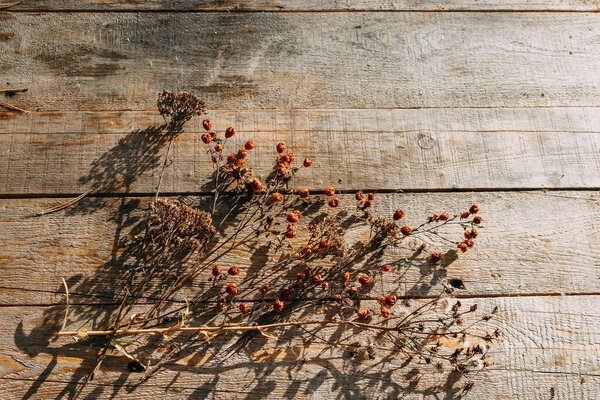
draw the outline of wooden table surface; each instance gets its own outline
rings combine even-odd
[[[119,271],[110,265],[129,221],[153,194],[164,149],[155,149],[144,133],[161,119],[154,110],[157,93],[164,89],[190,91],[205,99],[217,128],[235,125],[242,139],[252,138],[266,147],[257,149],[258,174],[265,174],[271,163],[270,147],[282,139],[301,153],[314,155],[314,175],[301,177],[299,184],[315,191],[341,178],[340,190],[369,190],[379,193],[378,211],[388,213],[400,204],[415,217],[478,202],[486,225],[477,247],[442,274],[465,281],[462,297],[487,309],[498,306],[502,340],[492,348],[492,367],[473,378],[476,386],[465,394],[456,375],[441,377],[423,365],[419,373],[399,360],[394,364],[352,364],[324,342],[308,346],[292,337],[285,347],[266,341],[217,364],[198,348],[187,349],[153,378],[140,384],[140,375],[126,371],[124,357],[110,356],[94,381],[87,386],[83,398],[258,398],[553,399],[600,399],[600,12],[600,3],[592,0],[178,0],[174,1],[74,0],[27,0],[0,13],[0,87],[29,89],[1,100],[32,111],[0,113],[0,399],[71,398],[82,378],[93,368],[96,352],[52,336],[62,321],[65,299],[60,277],[68,278],[72,291],[72,327],[101,324],[116,307],[111,291]],[[205,196],[211,166],[202,150],[200,122],[194,119],[172,145],[173,162],[164,175],[162,189],[168,195]],[[439,281],[418,270],[408,270],[400,288],[418,296],[441,286]],[[93,188],[94,195],[72,209],[35,218],[31,215]],[[250,263],[239,254],[244,271]],[[182,301],[195,288],[181,292]],[[302,351],[304,363],[294,357]]]

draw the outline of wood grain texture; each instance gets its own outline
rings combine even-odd
[[[308,154],[315,162],[309,171],[303,170],[297,176],[296,186],[319,191],[330,185],[346,190],[404,190],[580,188],[600,188],[600,108],[561,108],[373,110],[297,110],[211,111],[208,115],[221,135],[227,126],[233,125],[238,132],[226,147],[232,153],[248,139],[253,139],[258,148],[251,152],[248,163],[261,180],[272,171],[276,144],[283,139],[301,161]],[[155,130],[163,122],[156,112],[39,112],[30,114],[1,114],[3,131],[0,141],[3,156],[0,160],[0,195],[77,195],[91,189],[103,194],[118,193],[142,194],[155,192],[167,145],[166,138]],[[212,163],[200,138],[204,131],[199,117],[187,124],[185,132],[177,137],[170,153],[171,163],[164,173],[162,191],[175,193],[211,192]]]
[[[476,296],[541,293],[600,293],[600,247],[599,242],[600,192],[575,192],[430,193],[408,194],[378,194],[374,207],[374,215],[391,216],[395,208],[403,208],[407,214],[403,222],[414,227],[433,213],[442,211],[461,212],[475,202],[479,205],[484,222],[475,248],[445,267],[426,264],[424,254],[409,261],[415,248],[424,240],[435,248],[446,249],[453,245],[439,246],[440,240],[430,235],[419,236],[406,243],[406,249],[391,250],[387,256],[375,262],[372,268],[377,272],[382,264],[396,262],[395,271],[374,287],[373,293],[424,295],[437,293],[444,278],[462,279],[466,287],[460,294]],[[90,198],[72,209],[35,218],[27,217],[63,199],[0,200],[0,217],[4,233],[0,239],[0,262],[0,304],[60,304],[64,302],[64,291],[60,278],[64,277],[69,283],[72,301],[76,303],[116,303],[120,297],[115,296],[131,262],[129,258],[120,258],[126,247],[122,244],[131,229],[140,219],[148,199],[122,198]],[[271,252],[263,239],[258,247],[252,240],[218,262],[224,268],[237,264],[243,272],[235,279],[248,299],[258,299],[255,281],[245,279],[261,270]],[[205,271],[188,287],[181,290],[176,298],[182,301],[203,298],[212,285],[209,271]],[[285,269],[269,272],[273,287],[282,287],[281,280],[295,280],[295,270]],[[356,203],[352,195],[342,195],[339,215],[346,220],[353,211]],[[155,298],[162,292],[165,281],[156,278],[145,291],[146,297]],[[346,238],[349,245],[359,239],[365,232],[356,226],[350,226]],[[461,240],[462,228],[439,230],[449,239]],[[307,222],[327,211],[315,209],[301,218]],[[305,243],[298,239],[294,245],[301,248]],[[197,200],[188,197],[189,204],[197,204]],[[308,233],[300,230],[299,237],[306,237]]]
[[[487,371],[474,377],[475,385],[471,392],[461,393],[466,381],[447,371],[438,374],[424,362],[405,365],[402,357],[383,358],[388,354],[378,348],[386,343],[377,338],[366,340],[364,332],[349,330],[342,332],[324,328],[303,332],[293,331],[273,331],[281,336],[279,340],[255,339],[227,359],[215,358],[210,354],[235,343],[235,334],[218,337],[209,344],[192,339],[183,347],[170,352],[157,350],[172,343],[158,340],[137,351],[131,349],[137,356],[154,364],[163,359],[162,368],[147,382],[140,384],[141,374],[127,372],[125,358],[114,353],[109,356],[95,379],[86,390],[85,395],[96,398],[146,398],[155,397],[184,398],[261,398],[266,397],[303,399],[332,397],[353,399],[380,398],[434,399],[438,398],[491,399],[521,398],[534,399],[594,399],[600,397],[600,311],[597,306],[598,296],[541,297],[526,298],[494,298],[477,300],[480,310],[487,311],[498,305],[499,311],[496,318],[490,321],[491,326],[501,329],[502,339],[491,348],[490,357],[493,364]],[[7,307],[0,315],[1,376],[0,389],[11,398],[21,398],[27,394],[36,398],[68,397],[75,388],[74,382],[81,379],[92,367],[97,348],[74,344],[68,337],[56,340],[52,337],[62,318],[62,307]],[[333,348],[328,342],[333,340],[345,343],[371,343],[375,349],[373,359],[357,362],[345,346]],[[76,327],[87,324],[94,307],[85,307],[84,312],[76,312],[81,318],[70,322]],[[466,307],[473,303],[464,301]]]
[[[157,0],[149,0],[142,2],[135,2],[119,0],[89,0],[85,1],[63,0],[35,0],[24,2],[10,9],[10,11],[49,11],[72,10],[83,11],[117,11],[121,10],[142,11],[148,10],[157,11],[296,11],[342,11],[346,10],[399,11],[437,11],[514,10],[592,11],[598,11],[598,4],[593,1],[579,0],[527,0],[523,1],[513,0],[450,0],[446,1],[432,0],[292,0],[285,1],[277,0],[244,0],[240,1],[230,0],[177,0],[173,1]]]
[[[157,92],[164,89],[187,90],[198,93],[214,108],[353,108],[571,106],[598,106],[600,83],[600,13],[216,13],[10,13],[0,15],[1,26],[0,61],[5,83],[30,89],[12,100],[13,104],[29,109],[79,110],[92,109],[153,109]]]

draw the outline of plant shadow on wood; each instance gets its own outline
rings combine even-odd
[[[285,398],[323,396],[334,390],[343,398],[366,398],[378,393],[397,398],[409,394],[449,398],[460,397],[469,386],[459,378],[482,365],[491,335],[479,329],[474,335],[467,331],[469,317],[477,323],[474,306],[466,309],[448,298],[455,289],[444,283],[447,268],[456,258],[455,246],[443,254],[425,252],[422,241],[454,242],[444,237],[452,227],[475,231],[473,219],[463,222],[444,213],[412,229],[395,225],[405,214],[396,209],[393,221],[374,216],[374,195],[357,193],[355,205],[342,204],[329,187],[322,196],[288,192],[288,184],[299,169],[291,166],[295,156],[280,143],[273,173],[261,184],[244,162],[254,145],[249,142],[225,160],[219,147],[227,141],[202,136],[215,165],[212,187],[202,188],[215,194],[174,199],[132,199],[124,196],[144,172],[157,169],[167,157],[161,152],[180,134],[183,124],[169,124],[133,132],[93,163],[90,173],[80,181],[91,186],[95,193],[123,193],[122,198],[89,197],[67,211],[68,216],[110,207],[110,223],[115,226],[110,259],[91,275],[67,278],[71,302],[66,330],[73,329],[76,343],[55,338],[65,315],[65,306],[48,307],[42,324],[27,334],[19,324],[14,341],[28,356],[51,355],[52,361],[23,398],[31,398],[64,356],[83,360],[57,398],[75,398],[93,375],[103,384],[88,387],[87,397],[116,396],[134,392],[149,379],[169,379],[165,387],[185,397],[202,398],[233,390],[251,400],[276,392]],[[152,333],[136,335],[127,332],[130,328]],[[189,373],[194,374],[196,387],[190,387]],[[188,327],[209,327],[192,331],[182,331]],[[94,337],[89,331],[109,332]]]

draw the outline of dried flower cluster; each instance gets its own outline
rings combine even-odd
[[[204,119],[201,138],[214,167],[214,193],[209,205],[199,209],[169,199],[157,198],[151,203],[146,221],[138,230],[140,250],[138,260],[148,277],[150,263],[157,276],[169,268],[169,258],[151,258],[158,254],[186,254],[177,260],[182,266],[151,309],[138,319],[117,322],[115,330],[64,332],[60,335],[84,336],[159,333],[170,337],[176,332],[195,331],[216,334],[255,331],[269,337],[268,330],[304,325],[336,325],[357,328],[383,335],[390,352],[442,368],[444,363],[465,374],[488,365],[487,348],[500,333],[496,330],[488,333],[483,325],[496,311],[477,317],[477,304],[466,307],[452,298],[454,291],[462,286],[462,281],[444,283],[438,294],[415,298],[400,290],[396,280],[416,261],[431,269],[442,268],[474,246],[481,220],[477,204],[456,216],[443,211],[416,225],[406,224],[407,214],[400,207],[381,217],[375,212],[378,194],[370,193],[341,194],[332,186],[314,194],[307,188],[290,189],[297,174],[312,167],[313,161],[308,155],[300,162],[283,141],[273,146],[274,161],[271,173],[265,179],[247,166],[257,145],[251,140],[238,142],[240,136],[233,127],[227,127],[219,135],[209,119]],[[159,97],[158,106],[161,115],[183,121],[204,112],[204,103],[185,93],[176,95],[165,91]],[[189,292],[191,282],[199,293],[184,309],[168,310],[167,302]],[[327,315],[321,318],[299,319],[295,313],[311,305]],[[257,268],[243,265],[258,248],[263,252]],[[415,253],[409,258],[391,258],[387,251],[398,248]],[[448,238],[450,228],[458,228],[457,239]],[[211,323],[216,315],[222,319],[219,324]],[[234,150],[228,154],[227,146],[234,143]]]

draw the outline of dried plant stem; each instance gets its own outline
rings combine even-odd
[[[15,111],[22,113],[26,113],[30,112],[26,110],[13,105],[2,101],[0,101],[0,106],[1,106],[10,110]],[[2,9],[2,5],[0,5],[0,9]]]
[[[298,321],[263,325],[247,326],[223,326],[177,327],[138,329],[105,330],[93,331],[84,332],[87,336],[121,335],[146,334],[163,334],[173,332],[214,332],[237,331],[249,331],[291,326],[336,324],[341,325],[351,325],[368,329],[384,330],[389,331],[398,331],[402,329],[396,326],[387,326],[370,324],[344,320],[309,320],[307,321]],[[60,336],[77,336],[80,332],[75,331],[64,331],[57,334]]]
[[[1,3],[0,5],[0,9],[6,9],[17,5],[21,3],[23,1],[14,1],[16,2],[8,3]]]
[[[6,88],[4,89],[0,89],[0,93],[13,93],[24,92],[28,90],[27,88]],[[1,4],[0,6],[1,8]]]
[[[163,177],[164,171],[166,168],[168,161],[169,154],[171,146],[173,141],[174,135],[175,134],[171,133],[168,145],[165,156],[165,160],[163,164],[162,168],[160,172],[159,179],[156,190],[155,199],[158,199],[159,192]]]
[[[69,207],[75,204],[80,201],[87,196],[92,193],[93,190],[87,190],[89,191],[85,192],[78,196],[68,201],[58,205],[41,211],[35,214],[35,216],[40,216],[56,212]]]
[[[60,330],[61,332],[65,328],[67,321],[69,309],[70,304],[68,287],[66,282],[64,278],[62,278],[62,281],[65,289],[66,301],[66,307],[64,319],[61,327]]]

